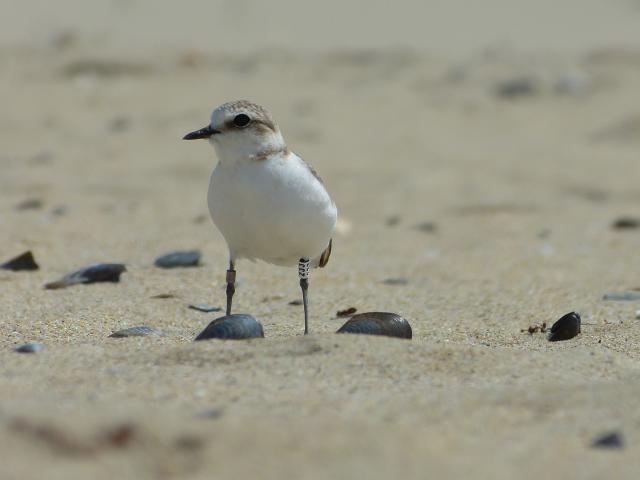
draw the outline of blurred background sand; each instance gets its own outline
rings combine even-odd
[[[603,294],[639,289],[640,229],[612,229],[618,217],[640,217],[640,1],[530,1],[302,2],[121,0],[88,2],[66,1],[7,2],[0,21],[0,168],[0,263],[29,248],[42,268],[35,272],[0,272],[0,477],[5,478],[391,478],[637,478],[640,470],[640,348],[636,315],[640,302],[604,302]],[[188,303],[223,305],[227,247],[209,220],[204,197],[215,158],[207,143],[181,142],[183,134],[204,125],[216,104],[243,97],[269,107],[292,148],[316,166],[339,206],[340,222],[329,267],[311,275],[311,336],[302,338],[302,307],[287,304],[300,296],[295,269],[240,262],[237,308],[262,320],[267,339],[248,342],[190,342],[216,316],[186,309]],[[412,322],[412,341],[332,334],[344,321],[335,312],[348,307],[397,312]],[[86,264],[102,261],[127,264],[121,282],[46,291],[41,285]],[[543,334],[521,332],[573,310],[582,313],[583,333],[568,342],[549,343]],[[203,267],[164,271],[153,267],[154,257],[172,250],[195,248],[203,251]],[[143,324],[164,331],[165,337],[110,339],[111,331]],[[625,448],[612,451],[591,448],[593,439],[612,430],[624,436]],[[44,343],[44,352],[19,356],[12,348],[29,341]],[[406,285],[388,285],[387,279],[402,279]]]

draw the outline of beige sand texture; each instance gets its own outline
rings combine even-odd
[[[617,217],[640,216],[640,3],[629,0],[502,1],[338,2],[187,1],[162,4],[148,0],[9,2],[0,19],[0,261],[32,249],[41,268],[34,272],[0,271],[0,479],[355,478],[638,478],[640,474],[640,363],[638,302],[602,301],[603,294],[640,289],[640,230],[611,228]],[[205,195],[215,156],[206,142],[182,142],[182,134],[205,125],[212,107],[233,98],[249,98],[270,108],[292,148],[316,166],[339,206],[340,222],[329,266],[311,276],[311,336],[302,337],[302,307],[287,304],[300,296],[296,270],[241,261],[235,307],[262,320],[267,338],[242,342],[191,342],[215,315],[187,309],[189,302],[223,306],[226,246],[208,218]],[[343,322],[337,310],[395,311],[412,322],[413,340],[333,334]],[[52,291],[41,286],[77,268],[100,261],[126,263],[128,270],[118,284],[97,284]],[[550,343],[543,334],[521,332],[573,310],[582,313],[583,333],[568,342]],[[155,257],[174,249],[201,249],[203,267],[162,271],[152,265]],[[164,337],[111,339],[110,332],[141,324],[160,329]],[[622,449],[592,448],[592,439],[614,430],[625,438]],[[12,349],[30,340],[46,345],[41,354],[17,354]],[[519,96],[499,95],[499,86],[513,79],[524,85]],[[31,198],[43,202],[39,208],[19,209],[15,206]],[[388,278],[406,278],[407,285],[386,285]]]

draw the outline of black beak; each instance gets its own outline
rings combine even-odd
[[[213,135],[220,132],[214,129],[209,125],[199,130],[195,131],[189,133],[183,137],[184,140],[207,139]]]

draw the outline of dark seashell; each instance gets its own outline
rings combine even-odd
[[[349,308],[337,311],[335,315],[339,318],[350,317],[357,312],[357,308],[353,307],[349,307]]]
[[[29,198],[17,204],[16,207],[17,210],[33,210],[42,208],[44,203],[41,199],[37,198]]]
[[[640,228],[640,218],[625,217],[621,217],[614,221],[612,225],[612,229],[623,230],[627,230],[636,229]]]
[[[640,301],[640,293],[636,292],[611,292],[613,293],[608,293],[603,296],[603,300],[608,301]]]
[[[412,330],[410,324],[402,317],[394,313],[384,312],[368,312],[355,315],[342,326],[336,333],[349,333],[375,335],[380,335],[393,337],[411,339],[412,337]]]
[[[113,263],[101,263],[94,264],[69,274],[58,280],[45,285],[45,289],[58,289],[77,284],[84,284],[100,282],[119,282],[121,274],[126,271],[125,265]]]
[[[581,332],[581,318],[579,314],[575,312],[570,312],[562,317],[552,325],[548,338],[549,341],[562,341],[572,339]]]
[[[433,222],[424,222],[417,224],[415,227],[416,230],[426,233],[435,233],[437,230],[437,225]]]
[[[176,298],[176,295],[172,293],[163,293],[155,295],[154,295],[149,298],[151,299],[167,299]]]
[[[33,255],[31,251],[26,251],[20,255],[8,261],[0,266],[0,268],[8,270],[17,271],[38,270],[39,268],[38,264],[35,261]]]
[[[390,285],[397,286],[406,285],[410,282],[407,278],[403,277],[399,277],[395,278],[388,278],[382,281],[385,285]]]
[[[595,448],[614,449],[620,449],[624,448],[625,444],[624,439],[621,433],[613,431],[613,432],[607,433],[597,437],[592,441],[591,446]]]
[[[222,308],[218,307],[213,307],[203,304],[189,304],[187,308],[206,313],[218,312],[222,310]]]
[[[181,267],[191,267],[198,266],[200,261],[201,253],[196,250],[191,251],[178,251],[167,254],[157,258],[155,261],[155,266],[167,269]]]
[[[528,96],[538,93],[538,86],[535,78],[527,76],[523,76],[521,77],[516,77],[499,83],[496,88],[496,94],[502,98],[511,99]]]
[[[117,338],[136,337],[153,335],[160,336],[164,335],[159,331],[154,329],[146,326],[136,326],[117,331],[108,336],[111,338]]]
[[[227,340],[234,339],[234,340],[255,338],[264,338],[263,326],[254,317],[244,314],[233,314],[226,316],[220,317],[211,322],[195,339],[195,341],[213,339],[223,339]]]
[[[15,351],[19,353],[37,353],[41,352],[44,348],[43,344],[39,343],[28,343],[16,348]]]

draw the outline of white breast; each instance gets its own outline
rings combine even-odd
[[[334,229],[337,216],[336,207],[322,184],[297,155],[290,153],[285,157],[275,155],[263,160],[246,159],[229,163],[219,163],[212,174],[208,194],[208,204],[212,219],[227,241],[232,258],[258,259],[278,265],[296,265],[300,258],[316,259],[328,245]]]

